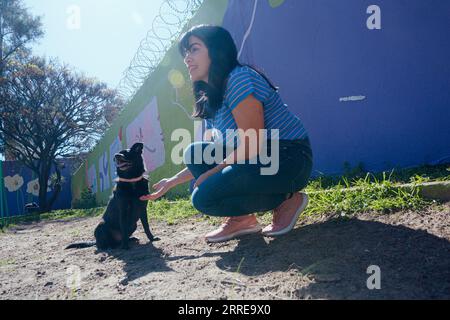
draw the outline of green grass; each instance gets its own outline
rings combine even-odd
[[[15,261],[13,260],[0,260],[0,267],[8,266],[13,265],[15,265]]]
[[[369,182],[375,182],[384,180],[387,178],[391,183],[396,184],[419,183],[437,181],[450,181],[450,164],[446,164],[433,166],[425,165],[417,167],[405,169],[395,168],[390,171],[385,171],[374,173],[366,171],[362,163],[358,164],[359,165],[351,169],[347,162],[344,166],[344,174],[339,176],[325,175],[322,174],[311,181],[309,185],[314,188],[321,189],[325,189],[332,188],[338,185],[346,185],[348,181],[351,187],[361,179],[365,180],[367,175],[369,174]]]
[[[413,183],[413,186],[407,189],[399,188],[397,183],[385,175],[380,179],[367,173],[365,178],[355,179],[351,182],[345,178],[342,180],[344,184],[339,183],[326,189],[320,189],[311,184],[306,188],[306,192],[310,193],[310,204],[304,213],[309,215],[325,213],[331,213],[343,215],[352,215],[358,212],[366,212],[371,211],[388,213],[403,210],[420,210],[429,205],[433,204],[433,201],[423,199],[419,194],[418,182]],[[355,189],[351,191],[352,186]]]
[[[435,203],[435,201],[426,200],[419,195],[419,189],[417,185],[420,182],[415,181],[412,187],[405,189],[399,188],[397,181],[392,179],[384,173],[380,181],[376,176],[368,174],[363,178],[354,178],[351,182],[345,177],[335,185],[322,188],[312,181],[307,187],[305,191],[309,194],[310,200],[309,204],[303,215],[335,214],[335,215],[348,217],[360,212],[377,212],[386,213],[395,212],[403,210],[420,210]],[[213,224],[220,222],[220,219],[200,215],[192,206],[189,198],[182,198],[177,200],[171,201],[163,199],[158,201],[149,203],[149,213],[152,218],[172,224],[177,223],[186,218],[195,217],[209,221]],[[272,215],[267,212],[262,212],[257,214],[264,220],[270,221]],[[348,190],[353,187],[357,188],[354,190]]]
[[[162,221],[171,224],[175,224],[181,220],[195,216],[199,214],[191,204],[190,198],[186,197],[173,200],[164,199],[164,198],[153,202],[149,202],[148,209],[149,217],[158,221]]]
[[[16,225],[31,223],[40,221],[45,220],[69,220],[77,218],[81,218],[97,216],[102,214],[105,208],[103,206],[98,208],[84,209],[77,209],[57,210],[39,215],[35,214],[25,216],[21,216],[5,218],[0,219],[0,229],[1,233],[6,227],[12,227]]]
[[[388,213],[403,210],[420,210],[437,202],[426,200],[419,195],[417,184],[430,181],[450,180],[450,170],[449,165],[433,166],[424,166],[412,169],[395,170],[373,174],[364,172],[361,166],[347,171],[345,175],[337,177],[329,176],[322,176],[310,181],[306,189],[310,197],[310,202],[303,215],[317,215],[326,214],[337,215],[341,217],[349,217],[359,212],[375,212]],[[195,218],[208,221],[212,224],[219,224],[221,219],[204,216],[194,209],[188,196],[175,199],[161,199],[153,202],[149,202],[148,211],[150,219],[171,224],[177,224],[188,218]],[[59,210],[37,216],[37,215],[0,219],[0,229],[7,226],[43,220],[51,220],[68,219],[100,216],[106,208],[104,207],[89,209],[81,209]],[[271,213],[257,213],[266,222],[271,220]],[[413,183],[413,187],[406,189],[399,188],[398,184]],[[357,188],[353,190],[348,188]]]

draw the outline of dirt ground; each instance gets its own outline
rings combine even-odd
[[[387,215],[368,213],[357,215],[354,219],[317,218],[302,219],[291,233],[278,239],[268,239],[258,235],[247,236],[224,244],[206,244],[201,236],[214,228],[206,222],[194,219],[175,225],[152,223],[152,231],[163,240],[149,245],[141,227],[135,235],[142,240],[128,251],[116,250],[98,253],[95,248],[64,250],[65,246],[75,241],[90,240],[99,218],[44,222],[21,226],[0,235],[0,299],[419,299],[450,299],[450,202],[438,208],[434,207],[419,213],[403,212]],[[368,290],[367,281],[372,275],[367,268],[372,265],[379,266],[380,289]]]

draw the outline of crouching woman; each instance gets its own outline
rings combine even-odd
[[[306,187],[311,174],[313,159],[309,138],[301,120],[289,110],[282,100],[277,89],[264,74],[252,67],[238,63],[236,45],[229,32],[222,27],[201,25],[193,28],[181,37],[179,44],[180,52],[189,71],[196,100],[194,117],[204,119],[208,129],[202,142],[193,143],[184,151],[184,161],[186,168],[171,178],[164,179],[154,185],[155,193],[141,198],[143,200],[157,200],[177,185],[196,179],[191,201],[193,206],[205,215],[224,217],[223,223],[218,229],[206,234],[205,239],[209,242],[223,242],[242,235],[261,232],[263,235],[273,237],[282,235],[292,230],[300,214],[307,206],[308,196],[300,191]],[[277,154],[277,172],[269,174],[263,172],[265,167],[261,160],[261,153],[264,147],[277,146],[277,150],[269,150],[271,155]],[[272,223],[264,228],[259,225],[255,213],[273,211]],[[209,154],[217,160],[217,151],[222,148],[223,160],[213,163],[202,156]],[[256,143],[244,143],[253,135],[245,133],[250,132],[256,133]],[[237,148],[227,149],[228,144],[237,145]],[[271,144],[275,138],[279,143]],[[230,135],[230,131],[238,133]]]

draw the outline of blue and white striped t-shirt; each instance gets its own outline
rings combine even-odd
[[[237,66],[230,74],[226,90],[222,107],[218,109],[213,119],[206,119],[206,129],[212,129],[213,133],[213,140],[218,143],[224,144],[223,138],[226,137],[225,142],[228,144],[235,143],[235,147],[239,142],[235,135],[226,134],[226,130],[234,130],[238,129],[235,121],[232,112],[241,102],[251,94],[263,104],[265,129],[268,129],[268,139],[292,140],[301,139],[306,139],[308,135],[304,127],[302,122],[298,117],[288,110],[287,105],[283,103],[279,95],[260,74],[253,69],[247,66]],[[270,129],[279,129],[279,136],[271,135]]]

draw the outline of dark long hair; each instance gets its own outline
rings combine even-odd
[[[189,40],[191,36],[195,36],[203,41],[207,47],[211,64],[209,69],[208,82],[200,81],[193,82],[193,92],[195,99],[195,109],[192,117],[204,119],[214,117],[215,113],[222,105],[229,75],[234,68],[238,66],[243,66],[238,60],[238,54],[236,46],[230,33],[224,27],[209,25],[200,25],[194,27],[184,34],[179,42],[179,48],[180,54],[184,57],[189,47]],[[247,66],[253,69],[261,75],[269,84],[274,90],[278,90],[266,76],[257,68],[248,64]]]

